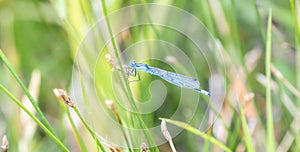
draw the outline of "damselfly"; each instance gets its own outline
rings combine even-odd
[[[139,71],[143,71],[152,75],[156,75],[169,82],[180,87],[191,89],[192,89],[201,93],[207,96],[210,96],[210,93],[204,90],[199,89],[200,84],[198,80],[194,78],[171,72],[157,68],[146,65],[148,64],[141,63],[137,63],[133,60],[131,60],[129,66],[131,69],[130,73],[133,77],[134,76],[138,75],[138,79],[140,80],[140,76],[138,72]]]

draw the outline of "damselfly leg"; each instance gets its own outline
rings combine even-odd
[[[133,67],[130,71],[130,76],[135,77],[137,76],[137,79],[135,80],[129,80],[129,82],[133,82],[140,81],[140,75],[138,71],[134,68]]]

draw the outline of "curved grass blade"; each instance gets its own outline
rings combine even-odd
[[[232,151],[225,145],[216,139],[207,134],[202,132],[195,128],[191,126],[190,125],[183,122],[172,120],[171,119],[159,118],[160,120],[164,120],[169,123],[173,124],[186,130],[196,135],[205,139],[206,140],[207,140],[216,145],[225,151],[230,152]]]

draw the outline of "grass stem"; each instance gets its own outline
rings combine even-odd
[[[266,49],[265,71],[267,80],[266,87],[266,104],[267,130],[267,147],[268,151],[273,152],[275,149],[275,141],[274,134],[273,117],[272,109],[271,92],[271,50],[271,43],[272,39],[271,35],[272,29],[272,9],[270,9],[269,12],[268,23],[267,30]]]
[[[18,76],[15,71],[10,64],[1,49],[0,50],[0,57],[3,61],[5,65],[6,65],[8,69],[16,80],[19,85],[20,85],[23,90],[25,94],[28,98],[31,103],[35,109],[38,115],[41,119],[41,120],[49,130],[52,134],[56,136],[54,131],[47,120],[38,106],[36,102],[33,98],[24,84]]]
[[[38,124],[46,133],[47,134],[54,140],[61,149],[63,151],[67,152],[69,151],[65,145],[48,129],[42,122],[27,109],[18,99],[7,90],[4,86],[0,84],[0,90],[1,90],[13,100],[19,107],[23,110]]]

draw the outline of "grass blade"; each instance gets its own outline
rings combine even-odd
[[[296,47],[297,52],[296,53],[296,69],[299,69],[300,65],[300,37],[299,22],[298,24],[299,20],[296,18],[298,18],[297,14],[297,10],[295,9],[295,0],[290,0],[290,4],[291,6],[292,12],[294,23],[295,30],[296,44],[297,44]],[[299,88],[298,89],[300,88],[300,70],[296,70],[296,77],[297,85],[295,85]],[[296,4],[299,4],[299,1],[296,1],[297,2]]]
[[[287,80],[277,68],[273,65],[271,65],[271,71],[275,77],[279,79],[294,95],[300,100],[300,92]]]
[[[259,14],[259,9],[256,3],[257,3],[256,0],[252,0],[252,2],[254,6],[255,16],[256,16],[258,27],[259,25],[260,32],[263,42],[265,41],[265,33],[261,19],[260,12]]]
[[[20,101],[13,95],[3,86],[0,83],[0,90],[1,90],[13,100],[19,107],[23,110],[38,124],[46,133],[47,134],[54,140],[61,149],[63,151],[67,152],[69,151],[66,147],[46,126],[35,116],[20,102],[22,101]]]
[[[300,35],[299,26],[298,22],[297,15],[294,3],[296,2],[294,0],[290,0],[290,3],[293,16],[294,24],[295,28],[296,38],[298,45],[300,44]]]
[[[129,100],[131,108],[133,108],[134,111],[138,111],[138,109],[136,105],[135,104],[134,99],[132,93],[130,89],[129,83],[126,76],[118,51],[116,43],[111,27],[110,22],[108,18],[108,14],[105,2],[105,0],[101,0],[102,8],[106,23],[111,39],[111,40],[116,58],[117,58],[118,64],[120,68],[122,76],[125,81],[125,85],[129,95]],[[136,118],[139,124],[142,129],[147,141],[151,146],[154,145],[155,145],[155,143],[144,122],[140,116],[138,115],[134,115]],[[155,146],[153,147],[154,151],[159,151],[157,147]]]
[[[40,109],[35,101],[24,84],[18,76],[15,71],[10,64],[1,49],[0,50],[0,57],[3,61],[6,66],[21,87],[31,103],[35,109],[41,120],[50,131],[52,133],[56,136],[55,133],[47,120]]]
[[[240,114],[242,125],[245,138],[246,145],[247,149],[248,152],[253,152],[255,151],[254,149],[256,148],[254,148],[250,133],[248,127],[246,119],[244,114],[243,109],[240,103],[241,102],[238,102],[239,110],[240,110]]]
[[[266,91],[266,104],[267,130],[267,147],[268,151],[275,151],[275,143],[274,132],[273,119],[272,110],[271,91],[271,49],[271,41],[272,23],[272,8],[271,10],[270,8],[269,13],[268,23],[267,30],[266,50],[265,71],[267,80]]]
[[[190,125],[183,122],[172,120],[171,119],[159,118],[161,120],[165,120],[167,122],[177,126],[183,128],[192,133],[207,140],[221,148],[225,151],[230,152],[232,151],[225,145],[216,139],[207,134],[202,132],[195,128],[191,126]]]
[[[101,151],[104,152],[106,151],[104,147],[99,140],[96,134],[89,126],[86,122],[82,115],[80,113],[77,107],[74,107],[74,109],[77,115],[80,119],[91,135],[94,139],[96,143],[98,146],[99,148],[100,146]]]
[[[80,149],[82,152],[86,152],[87,150],[85,146],[82,138],[79,133],[78,129],[77,129],[74,121],[68,108],[65,106],[65,109],[69,120],[73,130],[75,136],[78,144],[79,144]]]
[[[64,89],[59,89],[55,88],[54,90],[53,88],[53,92],[57,98],[60,102],[59,102],[61,106],[62,106],[64,111],[66,111],[68,118],[72,127],[73,132],[77,142],[79,145],[80,149],[82,152],[86,152],[87,151],[82,139],[82,138],[79,133],[78,129],[77,129],[73,119],[68,108],[69,107],[74,108],[75,106],[75,105],[69,96]]]

